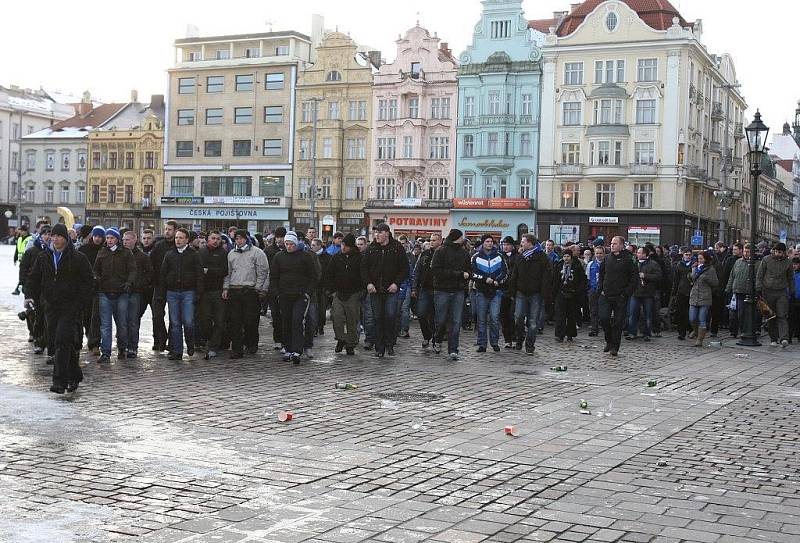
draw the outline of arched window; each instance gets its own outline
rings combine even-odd
[[[417,198],[418,189],[417,184],[413,181],[408,181],[405,186],[404,197],[407,198]]]
[[[338,71],[334,70],[329,72],[328,73],[326,77],[326,81],[330,82],[335,81],[341,81],[342,77],[341,78],[341,73]]]
[[[612,32],[617,28],[618,22],[618,18],[615,12],[609,12],[606,18],[606,26],[609,31]]]

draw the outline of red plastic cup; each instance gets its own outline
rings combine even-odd
[[[290,411],[280,411],[278,414],[278,418],[279,422],[287,422],[292,420],[293,418],[293,413]]]
[[[508,435],[513,437],[517,437],[519,433],[517,427],[513,425],[509,425],[504,427],[504,431],[505,435]]]

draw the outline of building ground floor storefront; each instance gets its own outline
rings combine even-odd
[[[146,229],[153,230],[155,234],[160,234],[163,230],[159,210],[122,210],[86,209],[86,224],[103,226],[104,228],[113,227],[120,229],[124,228],[136,232],[139,236]]]
[[[270,233],[280,226],[287,226],[289,222],[289,209],[282,205],[282,198],[276,197],[162,197],[160,211],[162,220],[174,220],[186,227],[199,231],[218,230],[225,232],[231,226],[246,229],[252,233]]]
[[[316,211],[312,214],[311,210],[293,210],[291,214],[290,227],[297,232],[305,234],[309,228],[316,227],[318,236],[325,241],[332,239],[334,233],[339,232],[345,234],[352,233],[357,236],[366,235],[368,228],[365,211],[344,211],[328,210]]]
[[[50,204],[43,205],[22,205],[19,209],[19,213],[14,213],[12,217],[12,221],[17,221],[21,219],[22,223],[34,227],[37,222],[41,220],[48,222],[49,224],[66,223],[65,218],[60,215],[58,211],[59,206],[67,209],[71,212],[75,223],[82,224],[87,222],[86,215],[86,209],[82,206],[71,206],[67,204],[60,205]]]
[[[719,222],[683,213],[669,212],[633,212],[603,213],[587,211],[558,210],[560,211],[538,211],[538,229],[540,240],[552,239],[557,243],[585,241],[592,237],[603,237],[607,246],[613,236],[621,236],[631,243],[641,245],[648,242],[659,245],[692,245],[692,239],[699,233],[703,246],[708,247],[719,239]],[[726,242],[740,241],[742,231],[730,226],[726,231]]]
[[[368,217],[370,228],[382,223],[388,224],[394,237],[398,237],[404,235],[410,239],[427,238],[435,232],[446,236],[450,228],[450,217],[448,209],[387,208],[373,208],[365,210]]]

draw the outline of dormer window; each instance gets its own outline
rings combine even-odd
[[[340,71],[329,71],[326,77],[326,81],[330,82],[341,81],[342,77]]]
[[[615,12],[609,12],[606,18],[606,26],[609,32],[615,31],[618,25],[618,18]]]
[[[421,71],[421,63],[417,62],[412,62],[411,65],[411,78],[416,79],[418,79],[420,75]]]

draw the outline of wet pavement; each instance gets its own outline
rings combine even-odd
[[[199,356],[176,363],[151,352],[149,312],[143,324],[142,358],[99,367],[83,352],[85,380],[76,394],[59,396],[48,393],[51,371],[43,356],[32,356],[25,327],[15,316],[23,301],[10,295],[16,273],[7,246],[0,249],[0,411],[0,541],[19,542],[339,542],[620,541],[643,542],[797,542],[800,538],[800,450],[796,419],[800,402],[800,348],[744,350],[725,340],[719,349],[697,349],[669,334],[648,344],[627,341],[616,360],[602,353],[601,341],[581,335],[576,343],[556,343],[548,327],[533,358],[516,352],[475,354],[472,332],[462,334],[462,360],[454,363],[421,348],[416,326],[410,339],[398,339],[398,355],[378,362],[359,351],[355,357],[334,354],[330,326],[314,350],[318,357],[297,367],[284,363],[272,348],[269,321],[262,318],[261,352],[245,359],[205,361]],[[291,410],[295,419],[282,424],[277,417],[280,411]],[[356,383],[356,390],[337,390],[336,382]],[[507,424],[518,427],[518,437],[504,435]],[[566,373],[549,370],[566,364]]]

